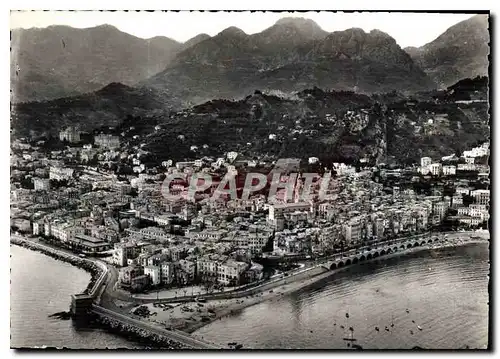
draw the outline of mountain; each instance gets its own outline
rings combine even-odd
[[[11,128],[15,137],[20,137],[37,134],[45,134],[56,135],[59,131],[67,126],[75,126],[84,131],[90,131],[103,126],[118,126],[123,119],[129,116],[151,116],[162,115],[169,110],[168,104],[164,103],[162,98],[158,97],[153,92],[130,87],[120,83],[112,83],[97,91],[81,95],[39,102],[30,102],[13,104],[11,108]]]
[[[291,17],[286,17],[280,19],[272,26],[257,34],[253,37],[256,42],[262,45],[267,44],[271,46],[290,47],[294,47],[299,46],[305,42],[312,40],[320,40],[324,38],[329,34],[325,31],[311,19]]]
[[[349,29],[328,34],[311,20],[292,18],[285,18],[260,33],[248,35],[236,27],[232,27],[179,53],[163,71],[142,82],[142,86],[154,88],[185,105],[203,102],[215,98],[237,98],[243,96],[257,88],[271,90],[298,91],[315,86],[345,90],[355,90],[363,92],[382,92],[394,90],[414,91],[425,90],[436,86],[389,35],[377,30],[366,33],[360,29]]]
[[[199,34],[194,37],[183,43],[182,48],[185,49],[186,49],[195,45],[210,38],[211,37],[207,34],[203,33],[201,34]]]
[[[413,59],[441,88],[445,88],[464,78],[472,78],[476,76],[484,76],[488,74],[488,55],[490,52],[489,46],[488,15],[476,15],[451,27],[433,41],[419,48],[412,47],[404,49]]]
[[[112,82],[121,82],[128,85],[132,85],[164,69],[175,55],[183,48],[182,44],[166,37],[156,37],[149,39],[142,39],[125,33],[110,25],[104,25],[91,28],[79,29],[66,26],[50,26],[46,28],[16,29],[11,31],[11,86],[13,102],[53,99],[96,90]]]

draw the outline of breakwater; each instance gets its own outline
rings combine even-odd
[[[165,337],[125,323],[106,316],[93,315],[95,322],[104,327],[109,331],[116,334],[147,345],[154,349],[188,350],[193,348]]]
[[[91,279],[83,293],[89,294],[96,284],[98,280],[103,273],[103,269],[94,262],[87,259],[81,258],[74,255],[46,245],[44,244],[38,243],[25,239],[19,237],[11,236],[10,241],[13,244],[35,251],[39,252],[58,260],[68,263],[86,271],[91,275]]]

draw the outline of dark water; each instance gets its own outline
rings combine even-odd
[[[223,343],[234,342],[242,343],[246,348],[287,348],[340,349],[347,348],[347,342],[342,339],[350,336],[349,326],[354,328],[353,336],[364,349],[412,348],[416,346],[435,349],[475,348],[486,348],[488,343],[488,289],[489,259],[488,244],[483,243],[451,248],[419,252],[353,267],[295,293],[247,308],[238,314],[213,323],[195,332],[210,341]],[[381,329],[378,333],[375,329],[376,325]]]
[[[64,320],[47,317],[54,313],[69,310],[70,295],[84,290],[90,280],[90,275],[86,272],[71,265],[51,258],[40,253],[13,245],[10,247],[11,253],[11,347],[31,347],[40,346],[90,349],[97,348],[141,348],[140,344],[112,334],[87,323],[76,323],[71,320]]]

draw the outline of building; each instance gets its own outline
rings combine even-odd
[[[305,202],[299,202],[295,203],[287,203],[270,205],[269,208],[268,218],[270,221],[274,221],[278,218],[282,217],[285,214],[294,212],[299,211],[305,211],[312,212],[313,207],[312,207],[311,203]]]
[[[450,165],[446,165],[442,167],[443,175],[447,176],[450,175],[456,175],[456,166]]]
[[[196,263],[192,261],[184,259],[183,259],[178,262],[180,270],[184,272],[186,275],[186,282],[189,283],[193,281],[194,281],[196,274]]]
[[[131,266],[119,270],[119,280],[121,285],[125,287],[127,287],[131,285],[131,281],[135,278],[144,274],[143,268],[139,266]]]
[[[174,271],[174,266],[172,262],[163,262],[160,267],[161,271],[161,282],[168,285],[172,284],[173,281],[175,276]]]
[[[56,167],[51,167],[49,171],[49,179],[61,181],[64,180],[68,180],[72,178],[74,171],[74,170],[70,168]]]
[[[421,166],[422,168],[426,168],[431,165],[432,161],[433,160],[429,157],[422,157],[421,160]]]
[[[44,233],[48,236],[51,236],[63,242],[67,242],[68,241],[74,236],[75,232],[75,228],[68,223],[62,222],[64,223],[56,222],[48,225],[48,234],[47,231],[47,225],[46,228],[46,233]]]
[[[124,230],[131,235],[135,235],[146,240],[173,241],[173,236],[166,232],[163,228],[157,227],[147,227],[139,230],[128,228]]]
[[[315,164],[319,162],[319,158],[315,157],[309,157],[308,159],[308,163],[311,164]]]
[[[481,146],[472,149],[472,150],[463,152],[463,157],[467,159],[468,158],[482,157],[485,156],[489,155],[489,143],[486,143]]]
[[[35,178],[33,180],[34,185],[34,189],[37,191],[46,191],[50,190],[50,181],[49,179]]]
[[[459,163],[457,166],[457,171],[475,171],[476,169],[476,168],[475,164],[465,163]]]
[[[204,278],[214,278],[214,280],[217,276],[217,272],[218,262],[220,259],[216,256],[204,256],[197,259],[197,275],[203,279]]]
[[[159,266],[147,266],[145,267],[144,268],[144,275],[149,276],[151,284],[154,286],[161,284],[161,270]]]
[[[432,175],[437,176],[439,176],[441,173],[442,167],[441,163],[432,163],[431,165],[430,163],[429,169]]]
[[[100,134],[94,137],[94,143],[98,146],[111,149],[116,148],[120,146],[120,140],[118,136],[115,136],[107,134]]]
[[[207,241],[214,242],[218,242],[227,235],[227,231],[223,230],[214,230],[208,229],[203,231],[190,233],[189,237],[192,239],[197,240]]]
[[[240,284],[241,275],[243,274],[248,267],[248,264],[244,262],[239,262],[231,260],[227,260],[226,262],[219,265],[217,272],[217,279],[220,283],[224,285],[235,286]]]
[[[489,204],[490,200],[490,190],[475,190],[470,192],[470,195],[473,197],[476,204],[487,205]]]
[[[118,266],[126,266],[129,259],[135,259],[139,255],[141,250],[140,247],[133,244],[119,244],[115,250],[113,254],[113,263]]]
[[[358,219],[352,219],[350,222],[344,225],[344,237],[346,241],[349,244],[353,243],[351,244],[359,243],[362,239],[362,224],[360,220]]]
[[[80,131],[73,127],[69,127],[64,130],[60,131],[59,134],[60,141],[66,141],[72,143],[76,143],[80,142]]]
[[[147,265],[150,266],[161,266],[162,263],[168,259],[168,254],[164,253],[160,253],[162,254],[157,254],[150,256],[147,260]]]
[[[482,221],[490,219],[489,218],[489,211],[486,205],[482,204],[471,204],[469,207],[469,216],[473,217],[477,217],[481,218]]]
[[[131,279],[130,289],[134,292],[139,292],[145,289],[150,283],[150,276],[146,275],[141,275]]]
[[[253,233],[238,231],[233,234],[230,238],[228,238],[229,243],[233,244],[236,248],[247,249],[253,254],[257,254],[262,253],[263,248],[265,247],[272,235],[272,233],[266,233],[268,232],[260,233]]]
[[[440,221],[446,216],[447,211],[449,207],[449,203],[445,201],[441,201],[437,202],[434,202],[433,205],[433,214],[439,218],[439,222]]]
[[[373,225],[373,234],[376,238],[380,240],[380,239],[384,238],[385,230],[385,222],[383,218],[376,218],[372,221]]]
[[[73,246],[86,252],[93,252],[91,253],[102,252],[111,249],[111,244],[98,238],[93,237],[81,234],[76,234],[70,241]]]

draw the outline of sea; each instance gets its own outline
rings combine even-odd
[[[243,348],[264,349],[352,349],[353,345],[368,349],[410,349],[414,348],[435,349],[484,349],[488,347],[489,307],[489,249],[487,243],[476,243],[455,247],[426,250],[349,267],[298,291],[255,305],[203,327],[193,334],[207,340],[227,345],[230,341],[242,344]],[[90,275],[84,271],[40,253],[16,246],[11,246],[11,347],[52,347],[82,349],[144,348],[144,344],[111,332],[92,324],[49,318],[52,313],[69,310],[70,294],[81,292],[90,281]]]

